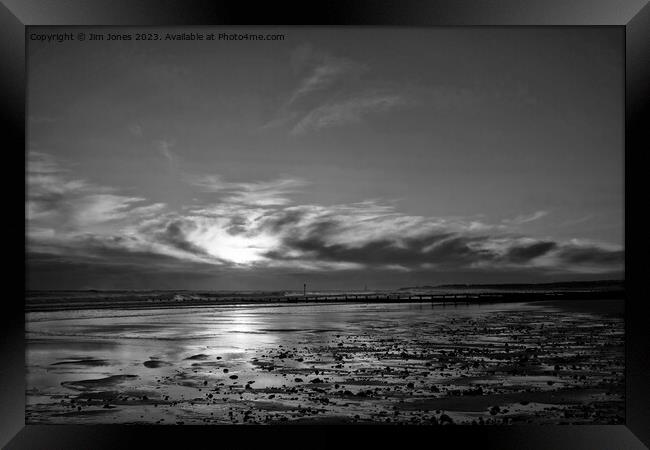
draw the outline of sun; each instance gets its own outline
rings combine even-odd
[[[192,241],[206,250],[207,253],[214,257],[237,264],[246,265],[267,260],[265,254],[279,244],[278,239],[268,235],[260,234],[251,236],[242,234],[236,235],[230,234],[221,227],[214,227],[192,236]]]

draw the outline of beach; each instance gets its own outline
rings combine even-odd
[[[622,424],[625,418],[623,300],[582,300],[578,303],[552,301],[478,304],[400,303],[352,303],[229,305],[197,307],[47,311],[26,313],[27,371],[27,424],[83,423],[166,424],[382,423],[423,424]]]

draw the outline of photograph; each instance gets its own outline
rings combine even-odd
[[[25,277],[25,424],[30,425],[291,425],[622,425],[626,424],[625,215],[625,28],[609,26],[577,27],[225,26],[31,26],[26,28]]]

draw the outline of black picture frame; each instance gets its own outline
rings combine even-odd
[[[645,276],[649,242],[643,219],[646,187],[645,179],[650,143],[648,113],[650,58],[650,7],[647,0],[608,1],[604,0],[403,0],[399,1],[363,0],[304,2],[296,4],[268,2],[257,4],[244,1],[122,0],[4,0],[0,6],[0,32],[2,123],[5,127],[3,160],[5,164],[5,176],[1,178],[10,212],[3,215],[3,225],[9,270],[23,273],[10,276],[2,307],[0,353],[3,362],[0,371],[0,444],[9,449],[36,448],[87,449],[174,446],[225,446],[226,439],[234,438],[244,445],[258,444],[301,445],[340,445],[344,431],[362,439],[364,447],[381,442],[396,445],[408,445],[407,441],[422,438],[427,445],[479,448],[583,449],[635,449],[650,446],[650,338],[645,305],[649,298]],[[24,259],[24,198],[19,198],[20,164],[24,164],[26,96],[25,43],[26,27],[37,25],[160,25],[264,25],[450,26],[617,26],[625,29],[625,243],[626,291],[625,314],[626,340],[626,425],[591,426],[393,427],[242,427],[25,425],[25,381],[24,304],[24,267],[16,263]]]

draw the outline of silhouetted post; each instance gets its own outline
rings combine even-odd
[[[306,296],[306,284],[307,283],[303,284],[303,296],[307,297]]]

